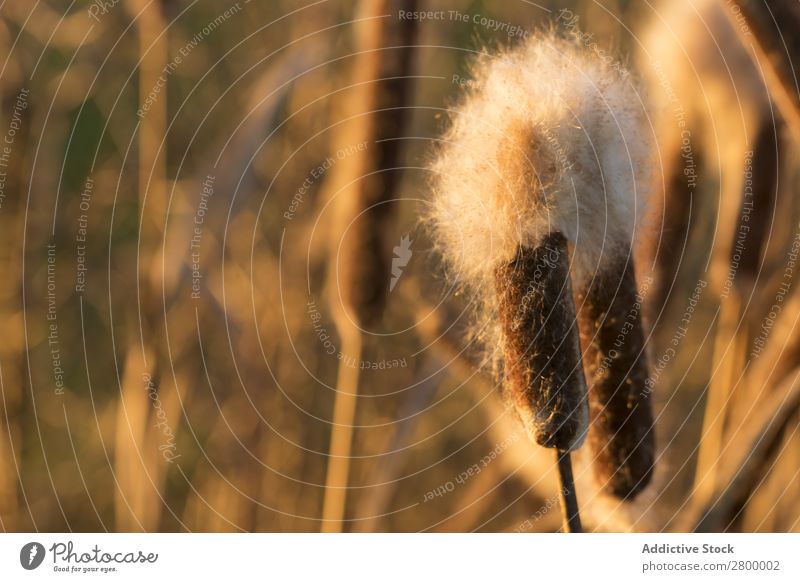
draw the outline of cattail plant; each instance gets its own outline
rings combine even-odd
[[[417,0],[365,0],[360,5],[355,26],[357,56],[353,67],[352,86],[345,105],[338,113],[341,121],[332,141],[337,147],[364,143],[367,149],[361,154],[349,156],[335,165],[330,183],[330,191],[334,197],[331,234],[332,270],[330,284],[335,321],[342,343],[343,362],[356,362],[352,365],[340,364],[335,398],[323,510],[322,531],[341,532],[346,498],[350,455],[364,328],[376,324],[382,316],[389,286],[390,263],[386,235],[391,221],[400,173],[401,138],[409,116],[416,21],[412,19],[396,20],[399,11],[414,11]]]
[[[568,453],[579,447],[589,433],[597,476],[614,493],[629,493],[642,488],[652,464],[652,419],[646,398],[639,398],[647,376],[640,320],[636,314],[623,357],[609,357],[609,339],[616,337],[637,292],[629,255],[642,202],[649,148],[641,126],[641,109],[635,87],[584,46],[551,33],[537,35],[518,48],[480,57],[474,68],[475,84],[455,114],[432,169],[435,177],[432,229],[446,264],[480,306],[476,330],[487,347],[499,346],[494,357],[505,389],[534,443],[556,449],[568,517],[566,529],[573,531],[577,525]],[[578,318],[588,345],[587,369],[592,384],[587,394],[579,340]],[[583,302],[577,317],[574,296]]]

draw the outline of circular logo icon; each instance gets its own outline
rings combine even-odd
[[[30,542],[23,546],[20,552],[20,562],[23,568],[27,570],[33,570],[40,566],[44,559],[46,554],[44,546],[37,542]]]

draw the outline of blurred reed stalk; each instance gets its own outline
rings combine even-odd
[[[736,216],[731,229],[724,234],[729,244],[720,246],[719,251],[712,257],[713,265],[710,286],[721,298],[712,362],[712,376],[709,383],[695,471],[694,494],[700,499],[706,501],[714,494],[719,463],[732,402],[737,398],[747,398],[747,383],[745,376],[747,371],[749,330],[754,318],[747,313],[756,311],[753,299],[762,265],[762,257],[769,234],[770,221],[775,209],[779,175],[780,149],[779,122],[773,118],[770,112],[763,112],[753,146],[753,155],[749,170],[743,163],[741,177],[726,176],[735,185],[725,193],[737,194],[723,198],[723,216]]]
[[[402,135],[408,122],[412,88],[413,46],[416,36],[416,20],[398,20],[399,10],[413,11],[417,4],[417,0],[363,0],[359,6],[354,27],[356,54],[346,104],[337,114],[341,122],[333,136],[334,147],[346,147],[366,143],[366,151],[338,160],[332,178],[333,213],[330,285],[335,324],[342,342],[341,351],[344,357],[339,368],[333,413],[321,528],[325,532],[340,532],[343,528],[353,428],[356,407],[364,327],[376,324],[383,314],[390,277],[390,261],[386,238],[390,229],[400,173]]]
[[[798,442],[788,436],[795,433],[798,402],[796,367],[800,359],[800,341],[796,332],[799,295],[794,284],[798,206],[796,198],[781,185],[784,174],[789,185],[797,174],[797,157],[787,145],[784,134],[797,137],[798,102],[795,85],[798,44],[794,31],[800,11],[794,2],[726,2],[689,0],[665,3],[649,32],[643,34],[647,48],[646,67],[659,62],[653,85],[681,110],[681,125],[691,129],[692,140],[684,146],[685,164],[680,161],[682,146],[676,132],[676,118],[669,109],[657,128],[673,172],[666,191],[675,208],[686,213],[665,225],[666,249],[702,245],[710,252],[707,296],[697,313],[716,308],[712,353],[708,374],[699,375],[690,348],[684,375],[676,371],[674,390],[702,390],[695,395],[705,406],[699,435],[679,444],[676,433],[672,463],[694,468],[691,484],[675,478],[677,505],[664,527],[681,531],[751,531],[753,524],[778,524],[773,511],[764,521],[756,515],[761,508],[784,506],[798,495],[786,485],[796,478],[796,470],[785,465],[796,451],[782,449]],[[686,272],[698,269],[696,253],[685,253]],[[697,80],[685,77],[686,67],[697,64]],[[715,217],[716,229],[702,233],[709,216]],[[682,27],[674,42],[666,32],[678,25]],[[796,527],[792,517],[782,522],[784,527]],[[680,178],[690,160],[695,168]],[[678,272],[677,263],[669,272],[670,278]],[[689,465],[696,446],[696,464]],[[687,418],[674,418],[683,426]]]
[[[682,514],[678,528],[679,531],[717,532],[728,530],[735,519],[754,495],[758,484],[763,478],[774,450],[780,443],[784,434],[796,434],[796,426],[787,425],[800,408],[800,368],[794,368],[763,393],[730,437],[723,452],[713,494],[705,498],[693,496],[688,510]],[[786,484],[794,482],[796,471]]]
[[[796,142],[800,143],[800,96],[797,89],[797,81],[800,74],[800,38],[796,33],[800,25],[800,4],[790,0],[776,0],[768,3],[763,0],[737,0],[736,4],[726,2],[726,13],[744,46],[749,49],[748,53],[762,72],[769,87],[770,95],[792,133]]]
[[[762,2],[745,0],[734,5],[727,5],[725,12],[740,41],[766,81],[770,98],[777,106],[781,118],[776,118],[771,109],[762,113],[753,148],[751,191],[744,187],[740,197],[728,197],[724,203],[728,205],[740,204],[735,240],[743,239],[743,244],[735,245],[729,257],[718,257],[719,269],[734,278],[728,296],[721,302],[718,331],[715,340],[712,377],[708,391],[695,475],[694,491],[699,503],[707,503],[715,494],[719,469],[727,425],[732,422],[730,413],[731,403],[739,397],[748,400],[755,395],[746,378],[748,356],[749,324],[748,311],[757,311],[753,301],[772,215],[775,208],[779,176],[779,165],[782,152],[780,130],[784,125],[789,128],[796,143],[800,142],[800,99],[796,91],[797,61],[800,57],[800,42],[795,35],[785,33],[800,26],[800,8],[794,3],[780,0],[768,6]]]
[[[129,333],[117,419],[117,432],[115,448],[115,465],[119,487],[115,494],[116,531],[157,531],[161,509],[161,478],[164,462],[156,445],[150,442],[154,429],[150,421],[151,407],[146,378],[151,378],[157,391],[159,385],[157,360],[158,351],[154,336],[160,311],[158,299],[161,295],[161,266],[158,260],[166,217],[166,168],[165,139],[167,120],[167,88],[165,83],[155,100],[145,107],[149,94],[159,81],[168,58],[168,43],[161,1],[127,0],[126,4],[129,14],[135,19],[140,59],[138,80],[139,106],[145,112],[138,125],[138,191],[140,228],[137,253],[136,298],[129,303],[128,324],[140,333]]]

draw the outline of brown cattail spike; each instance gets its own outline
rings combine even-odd
[[[569,273],[567,240],[562,233],[547,234],[537,248],[520,247],[514,260],[497,268],[495,283],[500,321],[507,392],[520,415],[531,438],[540,445],[568,451],[578,447],[584,440],[588,422],[588,410],[585,381],[580,358],[579,339]]]
[[[592,454],[595,476],[609,493],[621,498],[633,498],[648,484],[653,469],[655,444],[651,406],[647,388],[648,370],[641,319],[641,307],[632,263],[621,256],[613,266],[599,271],[587,290],[578,294],[577,302],[581,306],[579,317],[589,384],[590,422],[588,443]]]

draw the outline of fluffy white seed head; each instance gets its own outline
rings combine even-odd
[[[452,126],[444,138],[432,168],[435,180],[431,224],[453,276],[471,286],[485,287],[498,263],[511,260],[518,246],[535,247],[548,232],[561,231],[574,246],[573,273],[578,279],[589,277],[610,260],[630,251],[639,220],[644,216],[643,200],[649,181],[650,147],[641,97],[631,76],[624,75],[590,48],[549,32],[532,36],[525,44],[496,54],[483,54],[474,65],[474,84],[461,105],[452,112]]]

